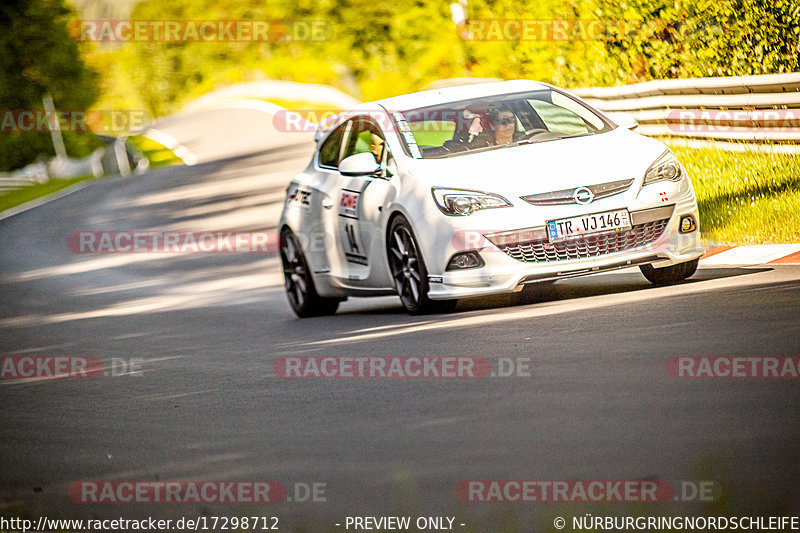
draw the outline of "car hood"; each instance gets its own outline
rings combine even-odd
[[[567,139],[549,141],[439,159],[416,159],[409,162],[407,169],[411,176],[430,186],[459,188],[486,191],[506,195],[517,196],[548,192],[627,179],[640,179],[649,166],[667,149],[660,141],[641,136],[626,129],[619,128],[607,133]]]

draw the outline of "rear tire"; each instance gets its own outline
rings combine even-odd
[[[680,263],[671,266],[660,268],[655,268],[649,264],[640,266],[641,273],[654,285],[664,285],[673,284],[685,280],[694,274],[698,268],[699,258],[688,262]]]
[[[341,300],[336,298],[320,297],[315,288],[308,264],[299,243],[290,229],[284,228],[280,235],[280,253],[284,276],[286,292],[290,305],[297,316],[303,318],[317,316],[331,315],[335,313]]]
[[[447,300],[439,301],[431,300],[428,296],[429,287],[428,272],[409,223],[401,214],[394,218],[389,228],[387,246],[388,261],[395,287],[402,303],[407,312],[413,315],[441,312],[453,312],[458,300]]]

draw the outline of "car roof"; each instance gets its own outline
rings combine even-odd
[[[379,104],[391,112],[407,110],[474,98],[493,96],[533,90],[549,88],[550,86],[544,83],[531,80],[512,80],[499,82],[480,83],[435,89],[412,93],[388,98],[359,105],[354,111],[363,108],[370,108],[375,109],[375,105]]]

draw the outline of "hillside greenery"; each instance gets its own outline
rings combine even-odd
[[[168,3],[154,0],[73,0],[76,9],[65,4],[66,0],[5,0],[0,9],[0,110],[41,109],[43,93],[52,93],[57,109],[144,110],[153,117],[175,112],[191,100],[215,88],[242,81],[276,79],[333,85],[363,101],[419,90],[437,79],[456,77],[521,78],[537,79],[566,87],[617,85],[655,79],[800,71],[800,1],[783,0],[469,0],[466,26],[458,27],[451,18],[449,2],[406,0],[176,0]],[[315,24],[325,28],[322,39],[230,42],[147,42],[106,43],[80,42],[70,30],[69,20],[101,18],[166,21],[239,20],[266,21],[293,34],[292,29]],[[463,38],[471,23],[503,20],[565,22],[572,26],[566,39],[546,35],[531,39],[515,39],[511,34],[499,39]],[[54,152],[47,132],[0,134],[0,170],[16,168]],[[98,144],[92,135],[67,134],[65,139],[70,156],[83,156]],[[589,39],[579,32],[594,20],[612,28],[620,22],[635,30]]]
[[[97,74],[86,66],[81,56],[81,47],[68,33],[68,24],[77,14],[61,0],[4,0],[0,6],[0,109],[4,120],[20,112],[42,112],[44,95],[50,93],[57,109],[78,111],[90,109],[99,95]],[[9,170],[23,166],[40,157],[54,156],[54,148],[48,131],[36,126],[34,131],[21,131],[12,127],[3,128],[0,132],[0,171]],[[64,133],[65,147],[71,156],[85,156],[101,143],[89,132],[76,131]]]
[[[261,42],[132,42],[121,45],[96,45],[88,60],[103,76],[101,90],[104,108],[142,108],[156,116],[175,111],[191,99],[214,88],[236,82],[269,78],[333,85],[361,99],[370,100],[417,90],[437,79],[467,76],[510,79],[521,78],[537,79],[566,87],[618,85],[653,79],[774,73],[800,70],[800,3],[790,0],[470,0],[467,10],[469,20],[583,21],[579,26],[571,25],[569,39],[544,38],[509,40],[463,39],[451,17],[449,2],[406,0],[299,0],[292,2],[273,0],[176,0],[169,2],[152,0],[136,3],[131,20],[280,20],[295,24],[321,23],[326,28],[324,40]],[[621,35],[610,30],[600,38],[586,38],[578,31],[594,20],[612,28],[621,21],[633,30]]]

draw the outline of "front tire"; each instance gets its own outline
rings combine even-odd
[[[403,216],[399,215],[393,219],[389,229],[387,246],[388,260],[394,284],[403,306],[411,315],[424,314],[435,312],[451,312],[455,307],[457,300],[433,301],[428,296],[429,287],[428,272],[409,223]]]
[[[308,264],[300,246],[292,231],[286,227],[280,233],[280,253],[284,276],[286,293],[291,307],[298,317],[303,318],[317,316],[331,315],[335,313],[341,299],[320,297],[315,288]]]
[[[698,268],[699,258],[688,262],[680,263],[671,266],[660,268],[654,268],[651,264],[644,265],[640,265],[640,269],[642,273],[649,281],[655,285],[667,285],[676,283],[684,280],[692,276]]]

